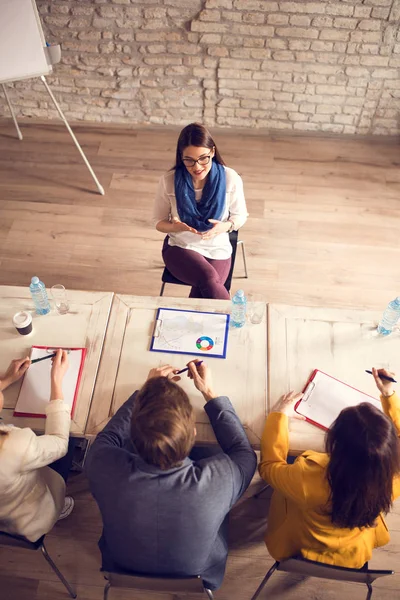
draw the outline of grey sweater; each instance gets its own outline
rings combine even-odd
[[[222,584],[228,552],[227,537],[227,514],[249,485],[256,468],[256,456],[228,397],[218,397],[206,403],[205,408],[222,451],[195,462],[189,457],[178,467],[165,471],[146,463],[137,453],[130,439],[130,424],[132,408],[136,394],[135,392],[118,411],[95,440],[89,453],[86,468],[92,492],[99,506],[103,521],[103,533],[99,543],[105,570],[125,570],[143,574],[174,575],[201,575],[209,589],[217,589]]]

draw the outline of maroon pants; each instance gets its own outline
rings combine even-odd
[[[163,243],[162,256],[165,264],[172,275],[183,282],[191,285],[192,287],[189,297],[194,298],[230,299],[230,296],[224,285],[230,270],[231,258],[219,260],[207,258],[195,251],[168,245],[168,236]]]

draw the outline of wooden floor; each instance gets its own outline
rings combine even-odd
[[[250,278],[242,280],[243,270],[239,255],[232,287],[263,293],[267,301],[303,305],[382,309],[399,292],[400,250],[400,171],[399,144],[394,140],[383,139],[264,136],[260,133],[222,130],[213,133],[225,161],[243,176],[250,218],[239,234],[245,243]],[[57,125],[23,124],[24,141],[17,141],[11,122],[0,121],[0,284],[28,285],[32,275],[37,274],[50,286],[59,282],[72,289],[103,290],[142,295],[158,295],[163,265],[160,254],[162,236],[149,225],[153,198],[159,176],[172,165],[178,131],[173,129],[137,129],[79,126],[73,128],[107,193],[100,196],[65,129]],[[96,544],[101,530],[101,520],[84,475],[73,475],[68,486],[77,503],[72,516],[56,525],[48,538],[48,548],[65,574],[76,587],[81,600],[101,600],[103,581],[99,569],[100,559]],[[250,497],[261,486],[256,477],[246,496],[233,511],[231,522],[231,550],[224,585],[215,595],[216,600],[249,600],[272,562],[262,541],[268,506],[268,493],[256,499]],[[68,597],[39,553],[0,548],[0,600],[59,600]],[[304,580],[276,573],[259,599],[306,600],[365,599],[364,589],[358,585],[321,583],[316,580]],[[397,569],[399,574],[376,583],[373,600],[394,600],[400,597],[400,505],[387,517],[393,541],[386,547],[375,551],[371,566]],[[153,600],[153,593],[110,592],[110,600]],[[187,295],[187,288],[167,287],[166,295]],[[166,600],[181,600],[166,594]]]
[[[233,286],[263,293],[268,301],[302,305],[371,308],[383,308],[398,291],[400,255],[400,144],[377,136],[373,139],[276,136],[267,137],[260,134],[218,130],[215,137],[225,161],[242,174],[250,217],[239,234],[245,242],[250,278],[243,282],[243,265],[238,255]],[[18,140],[10,122],[0,120],[0,283],[28,285],[32,275],[38,274],[48,286],[58,283],[77,289],[103,290],[142,295],[158,295],[163,265],[160,250],[163,236],[149,224],[157,180],[173,163],[178,130],[163,128],[132,129],[109,127],[75,127],[75,132],[106,191],[106,196],[100,196],[68,133],[62,125],[23,125],[23,142]],[[188,295],[185,287],[167,286],[166,295]]]

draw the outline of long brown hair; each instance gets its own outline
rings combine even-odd
[[[394,425],[388,417],[370,403],[362,404],[342,410],[326,437],[326,450],[330,458],[327,470],[327,477],[331,490],[331,518],[334,525],[345,528],[372,527],[379,514],[389,512],[392,505],[393,481],[394,476],[400,473],[400,445]]]
[[[188,455],[194,444],[195,438],[195,424],[194,413],[188,397],[184,390],[179,386],[165,377],[156,377],[148,380],[139,391],[135,399],[131,420],[131,439],[142,459],[151,464],[165,470],[179,466]]]
[[[189,146],[204,147],[210,149],[210,150],[215,149],[215,153],[212,159],[224,166],[225,164],[209,131],[201,123],[191,123],[184,128],[180,133],[177,144],[176,153],[176,161],[173,170],[183,166],[182,157],[184,149]]]

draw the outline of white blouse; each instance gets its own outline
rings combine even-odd
[[[183,248],[195,251],[208,258],[222,260],[230,257],[232,251],[228,232],[221,233],[208,240],[202,240],[199,235],[189,232],[179,232],[177,233],[169,233],[169,245]],[[246,222],[248,214],[244,194],[242,179],[236,171],[228,167],[224,167],[226,172],[226,200],[224,212],[220,220],[224,221],[231,220],[236,231]],[[177,209],[174,185],[174,179],[175,171],[169,171],[161,177],[155,199],[153,215],[153,222],[154,226],[159,222],[165,220],[171,221],[179,216]],[[203,189],[195,190],[196,202],[200,201]]]

